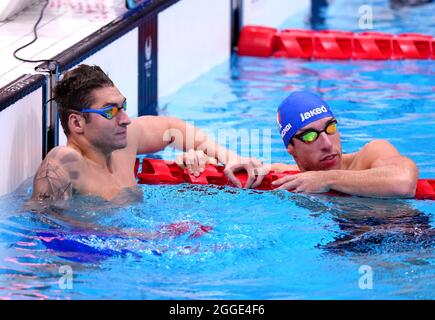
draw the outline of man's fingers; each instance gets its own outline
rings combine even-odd
[[[205,166],[207,162],[207,157],[203,151],[197,151],[198,169],[201,174],[204,170]]]
[[[270,172],[271,166],[269,165],[265,165],[261,164],[261,166],[257,168],[255,168],[256,178],[255,182],[251,185],[251,188],[255,188],[259,186],[262,182],[267,174]]]
[[[274,190],[291,190],[295,189],[300,186],[300,181],[297,180],[295,176],[296,175],[289,175],[275,181],[275,182],[279,182],[273,185],[277,185],[282,184],[277,188]]]
[[[175,162],[180,168],[184,169],[186,167],[184,163],[185,162],[184,160],[185,154],[181,154],[176,157]]]
[[[251,162],[252,164],[255,168],[259,168],[263,166],[263,164],[261,160],[255,158],[251,158]]]
[[[236,177],[234,173],[242,169],[246,169],[248,176],[246,183],[245,188],[254,188],[260,185],[263,180],[265,176],[269,171],[267,167],[263,165],[261,161],[255,159],[249,163],[241,163],[235,164],[227,168],[224,172],[227,176],[230,181],[239,187],[242,187],[242,185]]]
[[[293,190],[292,191],[292,192],[296,193],[300,193],[303,192],[302,188],[300,187],[298,187]]]
[[[287,182],[295,180],[297,177],[296,173],[295,175],[288,175],[278,179],[272,182],[272,185],[275,186],[280,185]]]
[[[236,170],[238,170],[233,167],[232,170],[228,168],[224,170],[224,173],[233,184],[240,188],[242,187],[242,185],[240,181],[238,180],[234,174],[235,169]]]
[[[298,186],[298,182],[296,181],[291,181],[283,184],[279,187],[274,190],[293,190],[297,188]]]
[[[258,174],[255,181],[251,186],[251,188],[255,188],[261,184],[265,176],[266,175],[262,175]]]
[[[260,167],[256,168],[257,172],[257,175],[260,176],[264,176],[268,174],[271,170],[271,165],[261,165]]]
[[[206,164],[209,164],[218,165],[218,162],[215,158],[209,157],[207,155],[206,160]]]
[[[245,188],[250,188],[253,183],[256,179],[256,175],[255,168],[252,167],[248,168],[250,167],[246,168],[248,174],[248,178],[246,182]]]
[[[189,174],[193,174],[196,177],[200,175],[204,171],[205,167],[208,163],[217,165],[218,164],[216,159],[209,157],[201,150],[197,150],[189,149],[186,153],[181,154],[176,157],[175,162],[180,167],[183,169],[187,169]]]
[[[185,163],[187,168],[188,168],[189,173],[192,174],[194,173],[195,155],[195,150],[191,149],[186,153],[186,159]]]
[[[193,165],[193,164],[195,161],[195,150],[191,149],[190,148],[186,154],[186,164],[189,165]]]
[[[199,165],[199,157],[198,152],[195,152],[194,155],[194,161],[192,165],[192,170],[195,177],[199,176],[200,172]]]

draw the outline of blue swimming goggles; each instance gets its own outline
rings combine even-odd
[[[83,113],[96,113],[110,120],[116,116],[122,108],[126,112],[127,104],[126,100],[125,100],[119,108],[117,105],[110,105],[104,108],[100,109],[84,109],[80,111]]]

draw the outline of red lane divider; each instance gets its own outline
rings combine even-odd
[[[404,59],[408,58],[415,59],[427,59],[434,58],[435,53],[433,45],[435,43],[433,38],[431,36],[411,33],[405,33],[393,39],[394,53],[398,59]]]
[[[312,40],[313,32],[309,30],[283,30],[276,36],[277,46],[277,50],[272,54],[276,57],[281,57],[304,58],[308,59],[313,56],[314,48],[314,44]],[[241,42],[239,42],[239,46],[244,44]]]
[[[276,41],[275,36],[277,30],[273,28],[263,27],[254,27],[249,28],[244,28],[240,34],[239,39],[238,53],[241,55],[252,55],[260,57],[270,57],[275,50],[274,46]]]
[[[143,158],[140,172],[134,171],[139,184],[179,184],[184,183],[208,185],[209,184],[224,186],[225,185],[236,187],[228,179],[225,175],[223,166],[206,165],[203,173],[198,177],[191,175],[185,170],[181,169],[177,164],[167,164],[164,160]],[[435,179],[419,179],[414,199],[424,199],[435,200]],[[271,171],[264,178],[260,186],[256,187],[257,190],[273,190],[272,182],[284,176],[300,173],[299,171],[295,171],[277,172]],[[238,179],[245,185],[247,180],[247,173],[243,171],[235,174]],[[327,195],[336,196],[349,196],[343,193],[335,191],[326,192]],[[141,167],[137,158],[135,168]]]
[[[354,45],[353,56],[354,59],[361,59],[384,60],[393,59],[393,48],[392,44],[393,36],[389,34],[382,33],[376,32],[362,32],[354,35],[353,42]],[[400,56],[396,54],[394,57],[407,58],[407,55],[400,55]]]
[[[377,32],[366,32],[358,33],[328,30],[317,31],[294,29],[286,29],[279,31],[274,28],[255,26],[245,26],[240,33],[238,48],[238,54],[242,56],[302,58],[309,59],[365,59],[376,60],[399,59],[435,59],[435,38],[429,35],[410,33],[395,35]]]

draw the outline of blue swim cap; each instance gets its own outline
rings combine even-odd
[[[287,147],[291,139],[296,133],[296,132],[310,123],[326,117],[333,117],[332,111],[326,102],[319,96],[313,93],[306,91],[297,91],[289,95],[279,106],[277,112],[277,120],[281,136],[287,149]]]

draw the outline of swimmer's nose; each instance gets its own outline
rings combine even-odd
[[[129,126],[127,125],[131,124],[131,120],[126,112],[127,111],[121,110],[120,109],[118,117],[119,121],[119,125],[124,126]]]
[[[331,140],[329,135],[328,135],[324,132],[322,132],[319,137],[318,139],[322,150],[331,150],[333,146],[333,142]]]

